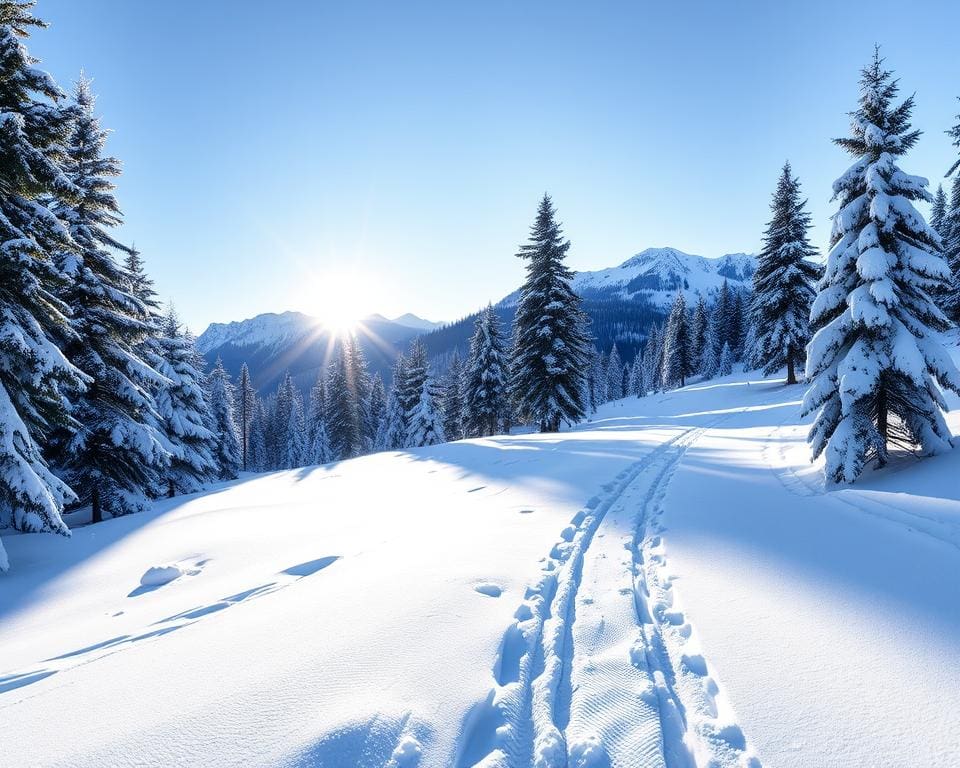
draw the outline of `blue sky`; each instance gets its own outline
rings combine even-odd
[[[573,246],[568,260],[575,270],[613,266],[647,246],[669,245],[705,255],[758,249],[779,167],[789,157],[810,201],[818,247],[826,247],[832,181],[849,163],[829,139],[845,134],[859,71],[879,42],[905,93],[917,92],[914,123],[926,133],[903,167],[937,182],[956,154],[944,132],[960,109],[959,2],[714,2],[382,2],[39,0],[36,12],[52,26],[33,35],[27,46],[66,87],[82,68],[93,77],[104,122],[115,131],[109,147],[126,165],[118,194],[127,219],[123,235],[142,250],[163,299],[171,298],[192,327],[291,308],[319,314],[330,301],[391,315],[412,311],[432,319],[453,319],[516,288],[524,271],[515,254],[545,189],[552,194]]]

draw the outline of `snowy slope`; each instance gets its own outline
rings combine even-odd
[[[21,766],[173,765],[340,766],[556,766],[954,766],[960,746],[960,526],[960,452],[923,461],[903,456],[853,488],[827,489],[809,462],[796,409],[802,389],[737,375],[662,395],[607,404],[590,424],[561,435],[518,435],[370,456],[330,466],[252,477],[199,496],[158,503],[154,511],[75,530],[73,541],[38,535],[5,537],[14,570],[0,582],[0,718],[6,734],[0,763]],[[165,585],[140,585],[149,567],[175,565],[183,574]]]

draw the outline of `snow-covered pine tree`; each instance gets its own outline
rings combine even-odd
[[[584,385],[591,341],[587,331],[589,320],[581,308],[580,300],[571,287],[572,272],[563,262],[571,244],[564,240],[549,195],[544,194],[527,244],[521,246],[518,256],[528,260],[526,281],[522,287],[514,323],[514,344],[511,367],[511,390],[517,413],[521,419],[538,424],[542,431],[557,431],[563,421],[574,423],[585,417]]]
[[[939,238],[911,203],[930,199],[926,179],[905,174],[895,161],[915,145],[920,132],[911,129],[912,96],[894,106],[899,84],[885,68],[877,50],[861,77],[859,107],[852,115],[851,137],[835,140],[857,160],[832,186],[841,206],[833,218],[832,245],[810,319],[818,329],[807,349],[807,376],[811,383],[803,402],[802,413],[818,412],[809,435],[814,457],[826,453],[825,473],[831,481],[853,482],[869,460],[886,461],[889,443],[918,447],[925,455],[950,449],[950,433],[941,411],[945,406],[940,386],[960,393],[960,376],[935,334],[950,325],[929,295],[948,280],[949,271],[938,251]]]
[[[647,395],[647,387],[642,356],[639,350],[638,351],[631,368],[630,381],[630,394],[639,398]]]
[[[429,366],[426,349],[422,341],[418,338],[411,342],[407,355],[404,361],[403,374],[399,382],[399,388],[398,392],[406,423],[408,423],[413,412],[418,406],[422,389],[429,373]]]
[[[326,384],[324,372],[322,368],[310,393],[306,429],[307,440],[306,463],[313,464],[325,464],[333,460],[327,425],[327,407]]]
[[[959,158],[946,173],[948,177],[953,175],[951,193],[942,224],[938,231],[941,236],[941,246],[950,271],[950,286],[944,299],[946,312],[954,323],[960,324],[960,173],[956,173],[960,163]],[[960,122],[947,132],[954,140],[954,145],[960,147]],[[956,117],[960,121],[960,115]]]
[[[327,393],[327,427],[331,450],[334,460],[343,460],[358,456],[364,451],[363,426],[360,410],[351,390],[351,371],[347,353],[344,348],[331,365]]]
[[[724,342],[718,361],[718,374],[721,376],[727,376],[732,374],[734,358],[729,342]]]
[[[687,377],[693,373],[690,339],[690,332],[684,296],[679,290],[669,316],[664,338],[664,346],[661,379],[666,387],[684,386]]]
[[[166,493],[170,496],[180,493],[189,493],[200,489],[204,483],[216,476],[216,465],[212,451],[214,436],[206,424],[209,408],[204,387],[204,377],[195,365],[197,355],[190,338],[183,330],[175,310],[170,306],[164,319],[163,334],[158,341],[160,352],[159,364],[160,372],[169,381],[157,391],[156,404],[171,456],[166,472]]]
[[[234,419],[235,409],[235,391],[229,375],[223,365],[222,360],[218,357],[212,370],[208,377],[209,405],[213,424],[214,442],[214,457],[220,480],[231,480],[237,477],[242,465],[239,430]]]
[[[607,359],[607,395],[609,400],[615,400],[623,398],[625,394],[623,386],[623,363],[616,344],[614,341]]]
[[[700,363],[700,368],[699,372],[704,379],[712,379],[718,375],[720,368],[720,355],[718,349],[719,344],[717,323],[714,320],[715,315],[711,314],[708,322],[704,345]]]
[[[809,321],[810,309],[815,295],[814,284],[819,277],[819,268],[808,260],[818,253],[809,241],[810,215],[805,209],[806,201],[801,198],[799,181],[793,174],[789,163],[784,163],[771,204],[772,216],[763,238],[763,246],[757,258],[757,267],[753,277],[753,294],[750,307],[752,327],[757,328],[752,355],[744,355],[762,369],[766,376],[786,366],[788,384],[796,383],[796,368],[803,365],[806,345],[810,337]]]
[[[704,297],[698,293],[697,302],[693,310],[690,326],[690,338],[691,364],[695,373],[702,371],[703,354],[705,346],[709,314]]]
[[[942,241],[946,234],[945,226],[948,207],[947,197],[941,183],[938,187],[933,199],[929,221],[930,226],[941,236]]]
[[[290,373],[287,371],[277,391],[276,400],[275,426],[277,433],[280,469],[290,469],[302,466],[305,462],[307,445],[303,398]]]
[[[477,318],[464,373],[464,397],[463,416],[465,432],[470,437],[493,435],[497,433],[507,415],[508,405],[508,383],[506,343],[501,330],[500,321],[492,306],[488,305]]]
[[[267,445],[268,417],[264,401],[261,397],[256,397],[251,412],[248,428],[249,432],[247,454],[247,468],[255,471],[265,471],[271,468],[269,452]]]
[[[344,338],[342,351],[347,368],[347,384],[352,406],[356,411],[360,426],[360,442],[355,455],[371,452],[376,436],[377,425],[369,409],[371,404],[370,398],[372,383],[366,359],[356,334],[351,332]]]
[[[644,380],[648,389],[655,392],[660,391],[661,374],[660,367],[662,340],[662,333],[659,324],[652,324],[649,330],[644,350],[642,362],[644,373]]]
[[[243,362],[241,369],[236,390],[235,406],[236,410],[235,420],[240,438],[241,458],[241,469],[246,472],[248,468],[250,449],[250,434],[254,408],[257,400],[256,391],[253,387],[247,363]]]
[[[446,438],[443,432],[442,415],[436,407],[432,392],[434,383],[428,378],[422,383],[420,397],[410,417],[407,433],[407,447],[417,447],[433,445],[445,442]]]
[[[609,383],[607,369],[608,367],[606,355],[601,352],[594,347],[592,354],[592,372],[593,388],[592,392],[594,405],[594,410],[605,403],[609,401]]]
[[[61,517],[64,503],[74,498],[68,486],[51,473],[38,446],[56,429],[73,429],[77,424],[69,417],[65,393],[81,387],[82,375],[71,365],[52,339],[67,339],[73,334],[65,316],[66,308],[57,297],[65,282],[51,254],[73,247],[68,232],[48,208],[50,201],[76,201],[79,192],[58,166],[70,128],[71,113],[56,105],[63,95],[50,76],[36,68],[22,41],[31,28],[46,25],[31,14],[32,2],[0,1],[0,158],[0,185],[4,191],[0,198],[0,526],[26,531],[48,531],[70,535]],[[0,570],[6,570],[6,557],[0,545]]]
[[[366,435],[367,452],[374,450],[378,433],[386,411],[386,394],[382,377],[378,371],[369,379],[370,383],[364,412],[367,423],[365,431]],[[364,369],[367,363],[364,359]]]
[[[73,202],[57,202],[52,209],[65,224],[76,247],[57,253],[56,260],[69,281],[61,295],[70,308],[73,333],[64,346],[68,358],[91,379],[88,387],[74,398],[72,413],[82,427],[57,443],[56,463],[81,502],[91,504],[93,522],[100,522],[104,512],[116,516],[145,509],[149,502],[148,496],[168,460],[164,437],[157,427],[158,419],[150,389],[165,385],[167,381],[139,356],[139,346],[155,331],[149,309],[130,293],[128,272],[114,259],[114,252],[135,252],[115,239],[110,231],[122,222],[111,179],[121,174],[119,161],[102,153],[107,135],[94,113],[95,100],[88,80],[81,76],[74,93],[75,119],[61,164],[64,172],[80,193]]]
[[[448,440],[459,440],[465,436],[464,423],[464,411],[465,405],[464,366],[458,351],[455,349],[442,382],[443,397],[441,407],[443,418],[444,433]]]

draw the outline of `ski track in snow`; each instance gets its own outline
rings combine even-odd
[[[144,641],[154,640],[189,626],[213,614],[251,600],[265,596],[285,588],[333,564],[340,557],[329,556],[291,566],[278,573],[275,579],[205,605],[195,606],[159,620],[138,632],[115,636],[87,646],[69,651],[45,660],[43,668],[22,672],[15,672],[0,676],[0,695],[17,690],[56,674],[101,660],[115,653],[129,649]],[[0,710],[18,703],[27,697],[22,695],[6,703],[0,697]],[[127,598],[133,598],[144,592],[142,586],[129,594]],[[201,561],[197,567],[185,573],[196,576],[202,567]],[[166,585],[149,587],[155,589]]]
[[[528,591],[504,637],[493,669],[495,687],[467,714],[454,763],[457,768],[531,765],[537,768],[567,768],[657,766],[684,768],[699,765],[760,767],[749,751],[742,730],[734,721],[718,718],[718,688],[701,653],[696,652],[690,625],[673,605],[672,579],[667,575],[660,515],[670,481],[685,452],[707,429],[689,427],[652,449],[644,458],[622,472],[578,512],[544,561],[542,577]]]

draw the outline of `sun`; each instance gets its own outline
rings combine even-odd
[[[368,306],[369,298],[367,289],[369,282],[360,275],[353,272],[339,271],[313,275],[302,285],[303,299],[300,303],[310,315],[317,319],[322,330],[337,335],[344,335],[356,330],[370,311]]]

